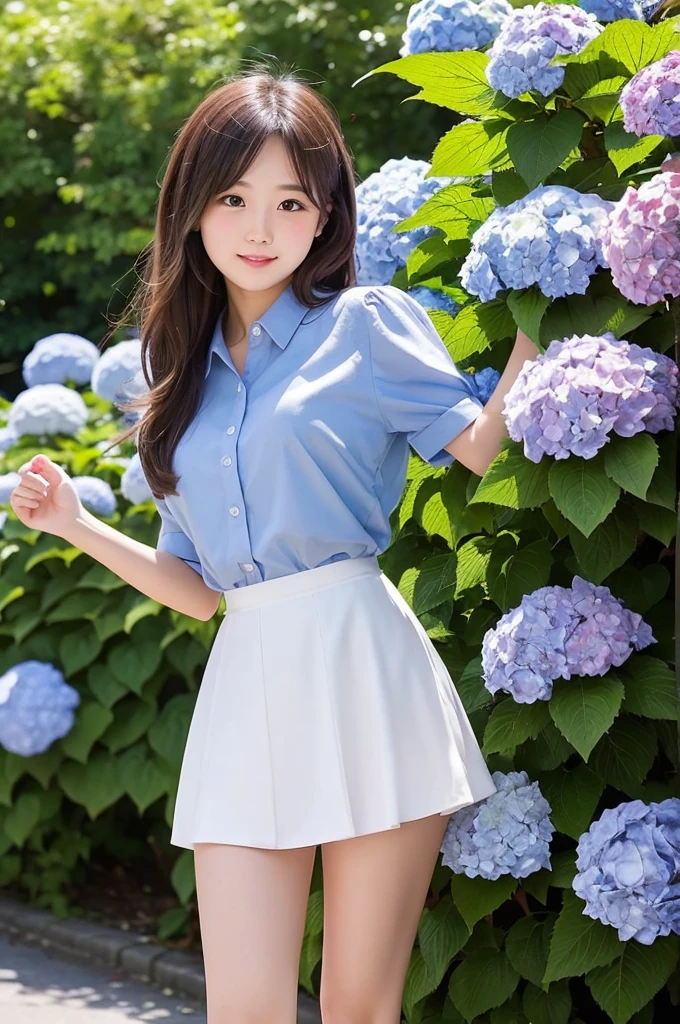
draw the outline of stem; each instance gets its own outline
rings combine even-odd
[[[527,896],[524,890],[519,887],[515,892],[514,896],[517,901],[522,908],[526,916],[532,916],[532,912],[528,904]]]

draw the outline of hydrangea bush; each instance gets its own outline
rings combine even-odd
[[[445,52],[485,48],[494,40],[503,24],[514,9],[506,0],[420,0],[409,8],[405,30],[402,37],[403,44],[399,51],[401,56],[432,51],[441,51]]]

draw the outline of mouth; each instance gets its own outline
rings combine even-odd
[[[253,256],[237,254],[241,260],[251,265],[263,265],[268,264],[274,261],[276,257]]]

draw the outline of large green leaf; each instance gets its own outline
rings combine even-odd
[[[510,963],[504,953],[486,950],[468,956],[453,972],[449,986],[449,995],[454,1005],[464,1017],[468,1021],[505,1002],[514,991],[519,980],[519,976]]]
[[[418,616],[453,598],[456,584],[456,574],[457,562],[456,555],[443,553],[422,561],[419,568],[407,568],[399,580],[398,589]]]
[[[638,520],[640,529],[650,536],[655,538],[665,545],[669,545],[676,532],[677,526],[677,520],[674,512],[660,505],[640,501],[633,504]]]
[[[148,746],[144,743],[140,743],[123,752],[117,759],[117,770],[126,793],[136,806],[140,815],[159,798],[168,792],[169,784],[169,776],[161,770],[158,764],[148,753]]]
[[[63,637],[59,645],[59,654],[62,668],[66,677],[72,676],[81,669],[93,663],[101,652],[103,645],[91,624],[75,630],[67,632]]]
[[[503,439],[501,450],[488,467],[470,502],[484,501],[517,509],[522,508],[533,508],[541,505],[549,499],[548,481],[550,469],[546,457],[537,464],[532,462],[525,457],[519,444]]]
[[[677,459],[677,431],[663,432],[656,440],[659,452],[659,461],[646,494],[646,501],[656,504],[675,512],[677,505],[678,492],[675,483]]]
[[[610,964],[625,948],[615,930],[583,914],[586,904],[570,889],[564,889],[562,910],[553,928],[547,965],[543,980],[544,984],[564,978],[578,976],[594,968]]]
[[[523,1009],[531,1024],[565,1024],[569,1021],[572,1007],[572,1000],[567,980],[554,982],[546,992],[530,983],[525,988],[523,994]]]
[[[86,764],[91,750],[95,743],[103,734],[114,718],[113,713],[97,701],[82,701],[76,710],[74,726],[60,741],[61,747],[65,754],[77,761]]]
[[[547,702],[538,700],[532,704],[517,703],[510,697],[499,702],[492,710],[485,729],[482,748],[485,756],[495,752],[510,753],[525,740],[536,737],[551,720]]]
[[[652,766],[657,750],[657,742],[652,723],[622,713],[612,727],[601,739],[594,749],[589,761],[590,767],[608,783],[634,799],[637,794],[639,786]]]
[[[474,537],[464,543],[457,549],[456,584],[455,599],[459,598],[463,593],[486,581],[486,574],[494,543],[492,538],[480,536]]]
[[[148,730],[147,737],[149,745],[166,762],[179,766],[182,760],[195,702],[195,694],[183,693],[172,697],[155,716]]]
[[[507,148],[515,168],[521,175],[532,190],[563,162],[580,141],[584,121],[582,115],[573,108],[564,108],[557,113],[550,115],[541,113],[531,120],[517,122],[510,127],[507,134]]]
[[[614,963],[593,969],[586,976],[586,982],[594,998],[615,1024],[626,1024],[634,1014],[649,1002],[668,980],[677,966],[680,940],[676,934],[658,938],[650,945],[630,940]]]
[[[158,710],[155,702],[150,703],[130,694],[121,701],[116,710],[115,718],[101,737],[101,742],[111,753],[115,753],[126,748],[137,742],[147,731],[158,714]]]
[[[604,449],[604,466],[606,474],[624,490],[635,495],[644,500],[659,460],[659,450],[653,437],[644,431],[627,438],[613,434]]]
[[[616,168],[619,174],[623,174],[627,169],[645,160],[664,140],[664,136],[656,134],[639,137],[633,133],[626,132],[621,121],[614,121],[606,126],[604,134],[605,147],[609,158]]]
[[[27,838],[33,834],[41,816],[41,799],[36,793],[22,792],[4,818],[3,830],[16,846],[22,847]]]
[[[501,120],[467,122],[454,126],[441,138],[432,155],[432,164],[430,174],[434,176],[472,176],[482,174],[494,169],[500,169],[510,165],[507,148],[508,121]]]
[[[441,189],[421,205],[415,213],[397,224],[394,229],[397,232],[411,231],[415,228],[424,226],[440,228],[448,239],[458,239],[467,237],[470,222],[484,221],[494,208],[493,198],[478,196],[472,186],[465,184],[452,184]]]
[[[549,579],[552,561],[550,544],[544,540],[537,540],[521,548],[504,561],[492,579],[490,571],[487,577],[487,583],[490,596],[504,612],[519,604],[523,596],[547,584]]]
[[[625,688],[625,695],[623,707],[625,711],[653,719],[679,720],[680,712],[675,674],[666,663],[652,656],[636,654],[617,669]]]
[[[515,324],[507,305],[498,299],[484,304],[473,302],[461,309],[444,330],[440,331],[441,337],[454,362],[460,362],[488,348],[493,342],[514,336],[516,332]]]
[[[614,512],[587,537],[571,524],[569,531],[569,537],[583,577],[598,585],[612,572],[626,562],[636,549],[639,527],[637,516],[630,506],[620,502]]]
[[[151,641],[132,643],[128,640],[113,645],[107,656],[107,667],[114,676],[130,690],[139,694],[143,685],[153,674],[159,666],[162,658],[160,650]]]
[[[662,600],[667,593],[670,581],[670,573],[666,567],[656,562],[639,569],[629,565],[618,570],[607,579],[606,584],[617,598],[621,600],[629,609],[642,615]]]
[[[542,350],[542,346],[539,339],[540,324],[547,308],[550,304],[551,300],[540,291],[537,286],[521,291],[511,290],[507,296],[507,304],[518,327]]]
[[[453,899],[465,922],[471,930],[480,919],[490,914],[512,896],[518,885],[518,880],[509,874],[501,875],[497,880],[489,880],[478,877],[470,878],[464,874],[455,873],[452,879],[451,890]]]
[[[611,672],[601,677],[573,677],[569,680],[557,680],[549,704],[551,716],[555,724],[565,737],[587,761],[596,744],[611,726],[620,709],[624,693],[623,683]]]
[[[521,918],[512,925],[507,934],[505,946],[506,954],[512,966],[521,976],[539,987],[546,969],[552,931],[557,917],[557,914],[549,914],[541,920],[532,915]]]
[[[577,840],[588,827],[603,790],[605,784],[587,764],[581,764],[569,772],[561,766],[549,772],[541,773],[538,778],[540,790],[552,808],[550,818],[557,830]]]
[[[470,931],[451,899],[444,899],[431,909],[424,907],[418,927],[418,941],[420,950],[427,965],[431,980],[438,986],[453,958],[466,943],[470,935]]]
[[[485,73],[489,58],[483,53],[475,51],[445,53],[435,52],[410,55],[389,62],[373,69],[357,81],[355,85],[372,75],[382,72],[392,73],[414,85],[421,86],[421,91],[414,98],[470,115],[479,115],[490,112],[497,101],[497,93],[490,87]]]
[[[92,755],[85,766],[69,761],[62,764],[58,771],[58,780],[67,796],[76,803],[84,806],[92,819],[96,818],[102,811],[116,803],[125,792],[118,775],[114,758],[110,754],[101,752]]]
[[[605,520],[616,504],[620,493],[620,487],[606,476],[603,470],[603,459],[601,451],[594,458],[586,460],[573,455],[553,463],[549,473],[549,492],[559,511],[587,537],[592,533],[597,525]]]
[[[677,34],[672,18],[653,27],[641,22],[627,19],[612,22],[605,26],[604,31],[577,53],[557,56],[550,62],[554,64],[587,63],[597,59],[602,55],[627,69],[631,76],[649,64],[658,60],[672,50],[677,49]]]

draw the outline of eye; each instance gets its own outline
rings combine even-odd
[[[281,205],[285,203],[295,203],[302,210],[306,209],[305,208],[302,203],[294,199],[287,199],[283,201]],[[292,212],[296,212],[294,211],[289,211]]]
[[[230,194],[223,197],[220,201],[225,202],[230,199],[236,199],[242,201],[241,197],[234,194]],[[230,202],[225,205],[234,206]]]

